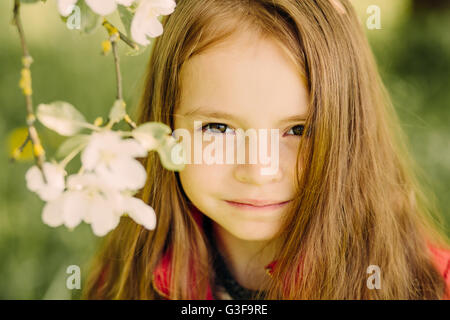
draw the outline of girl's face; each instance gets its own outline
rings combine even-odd
[[[193,57],[184,65],[181,73],[182,91],[179,108],[175,112],[175,129],[188,129],[192,138],[192,160],[194,156],[194,132],[209,136],[212,142],[202,142],[203,150],[217,139],[223,141],[224,155],[230,150],[226,150],[226,139],[232,139],[237,149],[235,130],[239,128],[244,131],[264,129],[269,130],[265,139],[258,132],[258,143],[265,143],[269,157],[278,161],[277,170],[272,174],[263,174],[261,168],[268,168],[270,164],[262,164],[258,155],[257,164],[249,164],[249,140],[245,145],[246,160],[244,164],[238,162],[235,157],[233,163],[224,160],[224,164],[195,164],[193,159],[179,175],[185,193],[195,206],[222,228],[241,240],[271,240],[280,227],[282,217],[295,195],[295,168],[298,148],[307,111],[308,95],[298,69],[278,45],[274,41],[260,38],[251,32],[236,35],[231,40]],[[271,129],[278,129],[278,149],[271,153]],[[194,127],[194,121],[202,121],[200,126]],[[234,202],[252,203],[255,205],[243,205]],[[263,202],[276,205],[262,206]]]

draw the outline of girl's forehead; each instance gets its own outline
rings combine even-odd
[[[256,116],[255,112],[262,112],[287,117],[306,114],[308,94],[298,67],[294,64],[277,43],[268,39],[257,38],[254,42],[246,42],[239,38],[236,43],[229,41],[192,58],[183,67],[181,74],[181,97],[178,109],[179,114],[191,113],[196,107],[213,112],[241,113],[247,110]]]

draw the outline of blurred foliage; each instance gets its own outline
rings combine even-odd
[[[25,100],[18,86],[21,67],[21,48],[17,30],[11,23],[12,17],[13,1],[0,1],[0,98],[2,106],[0,113],[0,137],[2,142],[0,152],[0,246],[0,299],[67,299],[79,297],[80,290],[67,290],[66,285],[66,268],[70,265],[80,265],[82,277],[87,271],[87,265],[99,242],[88,225],[82,224],[72,231],[62,227],[55,229],[43,224],[41,218],[43,203],[37,196],[26,189],[25,173],[33,162],[9,162],[11,147],[7,137],[13,133],[14,147],[22,143],[15,138],[21,133],[14,130],[25,125]],[[40,103],[48,103],[59,100],[68,101],[78,108],[91,123],[99,115],[106,119],[116,95],[113,55],[103,56],[101,42],[107,38],[107,32],[101,27],[89,35],[82,35],[78,30],[69,30],[59,17],[55,1],[22,6],[22,20],[26,38],[34,62],[31,66],[33,81],[33,102],[35,107]],[[141,89],[149,51],[135,57],[128,56],[129,48],[120,42],[121,63],[125,97],[133,117]],[[64,138],[37,123],[37,127],[48,155],[53,156]],[[118,16],[112,15],[110,20],[120,27]],[[79,163],[79,158],[68,166],[76,168]]]
[[[42,201],[26,189],[24,176],[31,163],[27,162],[10,163],[8,159],[10,151],[7,136],[25,124],[25,102],[18,85],[21,66],[21,50],[17,31],[11,23],[13,1],[0,1],[0,96],[2,107],[0,111],[0,137],[2,141],[0,152],[0,264],[0,299],[79,299],[80,290],[67,290],[66,285],[66,268],[70,265],[79,265],[84,281],[87,265],[99,242],[85,223],[70,232],[64,228],[51,228],[41,222]],[[423,170],[446,220],[450,221],[450,198],[446,196],[450,188],[450,81],[450,12],[446,10],[425,11],[411,10],[411,2],[407,0],[353,0],[364,27],[367,16],[366,7],[373,4],[380,6],[382,30],[366,30],[380,68],[380,72],[398,111],[402,124],[408,135],[414,157]],[[108,111],[115,99],[115,79],[112,56],[101,56],[102,41],[106,39],[106,32],[100,28],[90,35],[81,35],[78,31],[67,29],[57,13],[55,2],[49,0],[46,4],[38,3],[23,6],[23,22],[29,49],[35,61],[31,67],[33,79],[34,105],[60,100],[68,101],[78,108],[91,123],[98,115],[106,118]],[[121,59],[125,99],[131,109],[132,116],[142,88],[144,71],[147,67],[149,48],[140,56],[132,57],[125,54],[129,49],[121,43]],[[48,154],[53,155],[63,138],[37,124],[38,129]],[[112,16],[111,21],[119,26],[118,16]]]

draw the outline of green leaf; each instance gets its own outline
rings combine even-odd
[[[81,7],[80,8],[81,18],[81,31],[87,34],[92,33],[100,24],[101,17],[92,11],[89,7],[85,2],[86,1],[78,1],[77,6]]]
[[[110,111],[109,115],[109,119],[112,123],[112,124],[116,123],[120,121],[125,117],[126,113],[126,105],[124,101],[122,100],[116,100],[113,106]]]
[[[127,37],[132,40],[131,31],[131,24],[134,17],[135,11],[132,7],[126,7],[122,5],[118,5],[119,16],[124,27],[125,28]],[[138,49],[132,49],[126,52],[127,57],[128,56],[137,56],[142,54],[146,51],[147,47],[148,46],[141,46],[137,44]]]
[[[131,9],[122,5],[118,5],[118,10],[121,21],[126,31],[127,36],[130,38],[131,38],[131,25],[134,15],[134,14]]]
[[[59,158],[63,158],[70,154],[73,151],[78,148],[80,148],[87,145],[88,144],[90,135],[82,134],[80,134],[72,137],[66,140],[58,149],[56,153],[56,157]]]
[[[21,127],[15,129],[9,134],[7,139],[9,147],[9,156],[14,159],[22,161],[33,160],[32,143],[28,142],[26,146],[19,155],[18,149],[26,140],[28,136],[29,132],[28,127]]]
[[[65,17],[61,15],[59,16],[61,20],[63,23],[67,23],[67,21],[69,17],[70,16]]]
[[[148,122],[139,126],[132,131],[132,136],[137,140],[148,150],[156,150],[160,144],[163,140],[165,136],[169,135],[172,131],[170,127],[162,123],[156,122]]]
[[[182,144],[177,142],[177,140],[171,135],[172,131],[170,127],[160,122],[148,122],[139,126],[132,131],[132,136],[142,144],[148,151],[155,150],[158,152],[162,164],[167,170],[178,171],[184,169],[184,163],[175,163],[172,158],[172,152],[176,153],[182,148]]]
[[[36,115],[40,122],[44,125],[50,129],[55,131],[61,135],[66,136],[70,136],[75,134],[82,130],[85,126],[86,121],[83,115],[72,105],[66,102],[61,101],[57,101],[50,104],[42,104],[38,105]]]
[[[172,136],[166,136],[163,140],[159,147],[157,149],[158,154],[160,158],[162,164],[164,168],[168,170],[175,171],[179,171],[183,170],[185,166],[183,162],[179,163],[174,162],[175,153],[177,153],[183,146],[175,140]]]

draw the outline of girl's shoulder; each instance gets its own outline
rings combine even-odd
[[[438,271],[442,276],[446,284],[446,293],[443,298],[446,300],[450,300],[450,249],[440,247],[429,242],[427,245],[431,255],[432,261]],[[159,294],[166,299],[169,299],[168,285],[169,281],[170,257],[170,252],[166,252],[157,267],[153,273],[153,286],[158,293]],[[103,285],[107,266],[105,266],[101,273],[98,284],[100,289]],[[214,299],[210,287],[208,293],[208,299]],[[273,267],[272,263],[269,267]]]
[[[447,286],[446,291],[446,295],[445,293],[444,299],[450,300],[450,249],[440,247],[434,244],[428,243],[428,247],[430,251],[432,258],[434,264],[438,271],[442,276]]]
[[[434,262],[437,268],[446,280],[450,279],[449,273],[450,265],[450,249],[446,248],[443,248],[433,244],[429,243],[428,247],[430,251]]]

